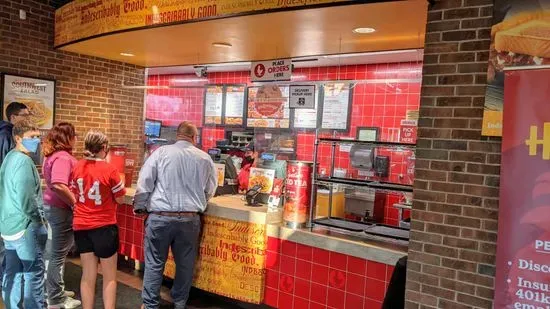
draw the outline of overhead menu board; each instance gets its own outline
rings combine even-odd
[[[222,125],[223,97],[223,86],[207,86],[205,94],[204,113],[204,125]]]
[[[351,104],[351,84],[347,83],[330,83],[323,86],[323,107],[321,129],[342,130],[344,131],[349,129],[350,112]]]
[[[288,86],[267,85],[259,87],[252,87],[248,88],[247,127],[258,128],[289,128],[290,124],[289,91]]]
[[[244,123],[244,118],[245,94],[246,86],[242,85],[228,85],[225,89],[225,95],[224,118],[224,124],[228,126],[242,126]]]
[[[318,96],[319,92],[317,87],[315,87],[314,100],[314,109],[295,109],[293,119],[293,127],[297,129],[316,129],[318,125],[318,117],[319,103]]]

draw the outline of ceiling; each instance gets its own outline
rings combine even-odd
[[[141,30],[130,31],[96,38],[69,45],[60,49],[130,63],[145,67],[173,66],[235,62],[336,54],[423,48],[428,3],[424,0],[410,0],[368,4],[361,4],[263,14],[228,18]],[[352,30],[358,27],[368,27],[376,29],[373,34],[356,34]],[[213,42],[229,42],[233,47],[214,47]],[[119,53],[132,53],[134,57],[124,57]]]
[[[304,57],[292,58],[293,68],[323,67],[383,63],[410,62],[419,62],[423,60],[423,49],[412,49],[410,50],[404,50],[377,52],[323,56]],[[208,72],[227,72],[250,71],[251,67],[251,62],[236,62],[232,63],[206,64]],[[187,74],[195,74],[195,65],[187,65],[185,66],[157,67],[148,69],[148,75],[154,75]]]

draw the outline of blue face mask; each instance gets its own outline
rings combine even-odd
[[[40,138],[23,138],[22,141],[22,145],[31,153],[36,153],[38,149],[38,147],[41,141],[40,142]]]

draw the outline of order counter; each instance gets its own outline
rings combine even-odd
[[[282,211],[272,211],[266,207],[249,207],[240,195],[217,196],[210,200],[204,216],[199,255],[195,270],[194,286],[203,290],[242,301],[259,304],[264,303],[275,308],[292,308],[288,304],[299,302],[319,307],[380,308],[395,264],[398,259],[406,255],[407,249],[404,245],[360,239],[322,229],[291,229],[282,225]],[[143,238],[144,228],[143,217],[134,216],[131,206],[135,190],[128,188],[125,203],[117,211],[121,237],[120,254],[143,263]],[[165,276],[173,278],[175,265],[170,258],[165,269]]]

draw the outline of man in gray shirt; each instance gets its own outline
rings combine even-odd
[[[217,173],[213,162],[209,155],[194,146],[198,132],[197,128],[189,122],[184,122],[179,125],[177,132],[177,140],[175,144],[161,147],[151,154],[140,171],[134,203],[134,212],[139,213],[149,213],[146,223],[144,246],[145,254],[145,261],[144,286],[142,294],[143,302],[143,308],[150,309],[159,308],[160,300],[160,290],[163,277],[163,273],[169,250],[171,248],[176,266],[176,273],[171,295],[174,301],[176,309],[185,309],[192,283],[194,267],[199,245],[199,236],[201,225],[199,214],[205,211],[208,201],[214,194],[217,187]]]

